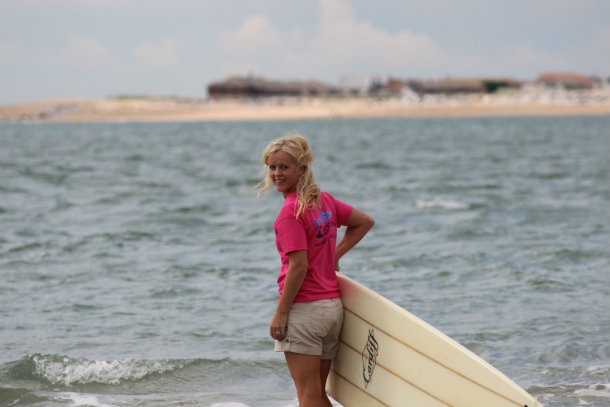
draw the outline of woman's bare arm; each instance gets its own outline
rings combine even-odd
[[[363,238],[374,225],[374,219],[362,211],[355,208],[353,208],[352,213],[345,224],[347,227],[343,237],[336,248],[335,259],[335,267],[336,271],[339,271],[339,260]]]
[[[308,265],[307,254],[307,250],[300,250],[288,253],[289,264],[284,283],[283,291],[270,325],[270,334],[274,339],[281,340],[285,339],[286,331],[287,316],[290,308],[304,281],[307,271]]]

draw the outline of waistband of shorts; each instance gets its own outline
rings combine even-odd
[[[298,299],[298,298],[293,301],[293,303],[300,303],[313,302],[327,300],[336,300],[341,298],[340,295],[332,295],[328,297],[314,298],[316,299],[306,300],[302,300]]]

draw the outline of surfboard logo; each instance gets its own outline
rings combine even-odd
[[[369,329],[369,333],[365,347],[362,353],[362,361],[363,369],[362,371],[365,384],[365,389],[367,388],[373,377],[374,370],[376,366],[376,359],[378,355],[379,351],[379,344],[375,338],[373,329]]]

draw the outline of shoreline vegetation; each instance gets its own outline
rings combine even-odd
[[[250,99],[201,99],[180,97],[118,96],[101,99],[67,98],[0,106],[0,122],[126,122],[221,121],[283,120],[348,118],[393,118],[523,116],[606,115],[610,114],[610,92],[607,88],[594,91],[567,91],[530,94],[526,93],[465,95],[438,95],[416,101],[398,98],[356,97],[273,97]]]

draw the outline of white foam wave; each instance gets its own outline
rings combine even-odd
[[[610,370],[610,366],[608,365],[594,365],[587,368],[587,372],[594,375],[601,374],[606,375]]]
[[[92,383],[111,384],[118,384],[125,381],[139,380],[148,375],[156,373],[162,373],[182,368],[186,362],[166,360],[144,360],[126,359],[110,361],[90,360],[83,358],[72,358],[53,355],[33,355],[32,359],[35,365],[35,374],[44,378],[54,384],[62,384],[67,385]]]
[[[441,209],[469,209],[471,205],[467,204],[448,200],[433,199],[431,200],[416,200],[413,205],[417,208],[424,209],[432,208]]]
[[[72,402],[73,406],[102,407],[116,407],[115,405],[107,404],[100,401],[97,396],[89,394],[75,393],[68,392],[59,394],[59,398],[63,400],[68,400]]]
[[[583,389],[579,389],[575,391],[575,395],[579,398],[581,405],[585,405],[589,404],[595,400],[598,401],[601,399],[610,400],[610,384],[595,384]]]

